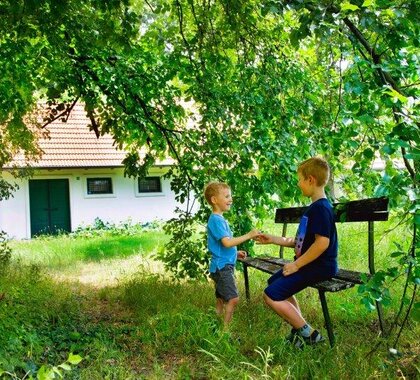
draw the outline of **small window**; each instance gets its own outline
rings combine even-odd
[[[141,193],[153,193],[160,192],[162,191],[161,186],[161,178],[157,176],[155,177],[148,177],[141,179],[139,177],[138,184],[138,192]]]
[[[87,181],[87,193],[88,195],[101,194],[112,194],[113,192],[112,186],[112,182],[111,178],[88,178]]]

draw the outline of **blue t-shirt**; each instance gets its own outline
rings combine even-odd
[[[311,204],[305,212],[301,219],[296,236],[295,251],[296,258],[298,257],[306,252],[310,246],[314,243],[316,234],[329,238],[329,245],[325,251],[316,259],[307,265],[326,267],[336,273],[338,269],[337,258],[338,243],[334,212],[330,203],[327,199],[321,198]]]
[[[233,265],[236,263],[237,255],[237,250],[236,246],[228,248],[223,246],[221,239],[225,237],[233,237],[233,236],[228,223],[222,215],[212,213],[208,219],[207,230],[207,237],[208,249],[211,254],[210,268],[209,269],[210,273],[214,273],[218,269],[223,269],[228,263]]]

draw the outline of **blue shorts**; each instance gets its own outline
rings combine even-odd
[[[268,286],[264,291],[267,296],[274,301],[282,301],[287,299],[309,286],[321,281],[328,280],[335,274],[336,270],[323,267],[303,267],[298,271],[288,276],[283,276],[282,269],[272,275],[268,280]]]
[[[212,278],[215,283],[215,292],[216,298],[220,298],[227,303],[231,299],[238,297],[238,291],[236,285],[234,273],[234,265],[227,264],[224,268],[216,270],[214,273],[210,273],[210,277]]]

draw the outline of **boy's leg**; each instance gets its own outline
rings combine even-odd
[[[302,316],[298,303],[294,295],[308,286],[308,275],[303,272],[299,271],[289,276],[283,276],[282,271],[279,271],[264,292],[264,299],[267,304],[271,308],[280,316],[288,322],[294,329],[298,329],[304,326],[306,322]]]
[[[217,314],[222,315],[224,324],[224,329],[227,329],[227,327],[232,318],[235,307],[239,300],[239,298],[234,275],[234,265],[226,265],[223,269],[215,271],[217,272],[211,275],[215,281],[216,287],[216,310]]]
[[[306,325],[306,322],[302,316],[298,307],[296,307],[297,303],[290,302],[290,298],[286,300],[280,301],[275,301],[270,298],[265,292],[264,294],[264,300],[268,306],[272,309],[281,317],[290,324],[293,328],[297,330],[301,328]],[[290,297],[295,301],[296,301],[294,297]]]
[[[296,308],[299,313],[300,315],[301,313],[301,312],[297,299],[293,296],[292,296],[287,299],[287,301],[288,301]]]
[[[300,330],[293,327],[292,328],[290,332],[286,337],[286,340],[290,342],[292,342],[294,341],[296,336],[299,332],[299,331]],[[302,316],[302,314],[297,300],[293,295],[286,300],[288,301],[295,307],[301,316]]]
[[[307,344],[311,345],[325,341],[323,337],[318,331],[313,329],[304,319],[298,310],[289,300],[279,301],[274,301],[264,293],[264,301],[281,317],[291,325],[294,327],[286,339],[294,344],[297,348],[301,348]]]
[[[224,315],[224,310],[225,302],[222,296],[219,291],[220,287],[221,278],[219,270],[214,273],[210,273],[210,276],[214,282],[215,287],[216,305],[216,314],[221,317],[225,316]]]
[[[219,316],[223,316],[224,312],[224,302],[222,298],[217,297],[216,300],[216,314]]]
[[[224,323],[225,329],[226,329],[232,318],[234,310],[239,301],[239,297],[236,297],[231,299],[225,304]]]
[[[269,277],[267,281],[268,285],[272,284],[272,283],[278,279],[278,278],[283,277],[282,270],[283,269],[280,269],[271,276]]]
[[[294,295],[308,286],[312,283],[323,278],[316,279],[312,271],[300,271],[288,276],[279,276],[265,289],[264,296],[264,300],[273,310],[293,327],[291,333],[287,339],[294,342],[294,336],[297,334],[304,338],[297,340],[295,346],[300,347],[305,344],[313,344],[322,341],[323,337],[306,322],[302,315],[297,301]]]

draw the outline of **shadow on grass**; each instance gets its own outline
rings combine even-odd
[[[265,378],[279,379],[294,378],[347,378],[358,379],[381,378],[397,379],[397,368],[408,378],[418,375],[412,361],[390,361],[384,352],[379,350],[367,357],[378,337],[363,317],[349,319],[344,313],[335,318],[338,340],[336,348],[330,349],[328,345],[297,351],[286,345],[283,338],[288,328],[263,305],[260,297],[254,296],[248,305],[243,298],[234,315],[231,335],[221,334],[220,325],[214,313],[214,291],[209,283],[196,281],[177,283],[161,273],[152,273],[144,268],[114,287],[98,288],[75,283],[57,282],[33,269],[16,267],[7,276],[0,278],[0,287],[6,295],[0,306],[2,321],[0,325],[0,366],[20,375],[44,363],[59,363],[71,352],[79,354],[85,359],[72,373],[73,378],[90,379],[113,378],[135,379],[144,378],[206,378],[210,379]],[[305,311],[318,310],[316,297],[308,293],[304,300]],[[409,335],[405,342],[415,348],[414,335]],[[309,314],[316,324],[321,324],[322,317]],[[262,288],[262,284],[255,284],[255,290]]]

